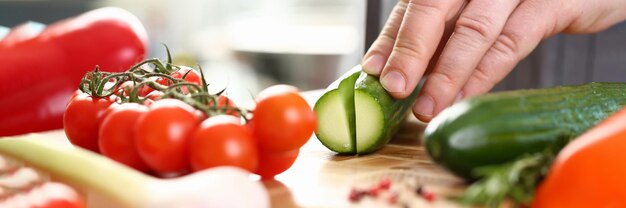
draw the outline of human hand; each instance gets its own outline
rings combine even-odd
[[[405,98],[414,90],[422,76],[428,75],[421,91],[413,108],[414,113],[421,121],[428,121],[442,110],[461,98],[483,94],[487,92],[510,72],[520,60],[527,56],[538,44],[541,40],[560,32],[573,33],[590,33],[599,31],[626,19],[626,0],[600,0],[596,1],[578,0],[505,0],[501,1],[485,0],[402,0],[398,2],[381,33],[363,58],[363,67],[365,72],[375,75],[380,75],[381,84],[394,98]]]

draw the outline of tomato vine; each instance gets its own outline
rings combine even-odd
[[[183,67],[171,64],[171,57],[167,49],[168,59],[166,63],[156,58],[148,59],[136,64],[127,71],[118,73],[104,72],[100,71],[98,66],[92,71],[85,74],[80,83],[79,88],[81,91],[93,97],[99,98],[108,97],[112,95],[117,95],[119,99],[118,103],[144,103],[148,98],[139,94],[141,88],[148,87],[152,90],[159,91],[163,93],[158,99],[168,98],[172,98],[180,100],[209,116],[222,115],[232,112],[248,121],[251,115],[251,111],[242,108],[234,107],[227,105],[222,106],[218,105],[206,105],[210,103],[218,103],[219,96],[225,91],[225,89],[213,94],[209,93],[205,77],[201,67],[196,71],[200,71],[201,85],[189,82],[184,79],[191,73],[196,73],[189,70],[180,78],[176,78],[170,75]],[[127,93],[119,87],[126,82],[132,82],[132,87]],[[157,82],[154,78],[165,79],[169,85],[163,85]],[[188,92],[184,92],[184,87]]]

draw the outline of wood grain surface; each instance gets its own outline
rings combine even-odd
[[[326,148],[313,136],[310,141],[301,148],[300,154],[293,166],[285,172],[277,176],[275,180],[263,181],[270,192],[273,207],[455,207],[459,205],[447,198],[457,194],[464,189],[465,184],[461,180],[434,164],[425,151],[421,144],[422,135],[425,125],[410,116],[389,144],[380,150],[371,154],[353,156],[336,154]],[[399,193],[398,203],[394,204],[388,203],[387,197],[382,195],[376,198],[366,197],[356,203],[350,202],[348,196],[352,188],[367,189],[384,177],[391,179],[393,192]],[[436,194],[434,202],[429,202],[415,193],[415,188],[420,185]]]
[[[321,144],[314,135],[301,149],[299,156],[291,168],[278,176],[273,180],[264,182],[270,193],[272,201],[272,207],[456,207],[460,205],[447,198],[461,192],[465,187],[464,182],[433,163],[421,144],[423,132],[426,124],[420,122],[410,114],[390,143],[378,151],[365,155],[339,155],[329,150]],[[398,204],[390,204],[384,194],[376,198],[366,197],[356,203],[349,202],[349,194],[352,188],[365,189],[378,182],[383,176],[392,180],[392,190],[399,194]],[[415,188],[420,185],[436,194],[435,201],[429,202],[415,193]],[[312,106],[323,91],[311,91],[302,93]]]

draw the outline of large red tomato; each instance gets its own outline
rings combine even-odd
[[[252,172],[256,170],[258,162],[258,158],[256,146],[254,139],[246,127],[240,124],[239,118],[226,115],[221,115],[207,118],[197,130],[191,142],[190,159],[193,170],[196,171],[219,166],[236,166]]]
[[[149,106],[149,111],[140,116],[135,127],[135,138],[137,151],[141,157],[152,169],[161,174],[179,174],[189,171],[188,158],[188,149],[190,139],[198,125],[198,121],[192,112],[193,108],[180,100],[172,99],[163,99],[156,101]]]
[[[277,152],[283,152],[297,149],[307,142],[316,127],[316,117],[310,106],[298,93],[294,87],[285,85],[277,85],[268,88],[262,91],[257,99],[257,105],[254,111],[254,116],[251,122],[253,131],[259,142],[259,145],[262,149]]]
[[[626,179],[626,167],[624,163],[626,156],[624,152],[626,148],[626,108],[623,108],[581,135],[568,144],[558,154],[550,168],[548,173],[537,190],[531,208],[546,208],[559,207],[576,208],[599,207],[626,207]]]
[[[125,103],[114,107],[106,115],[101,124],[99,131],[99,147],[102,154],[112,159],[142,172],[148,172],[150,169],[140,157],[135,147],[134,129],[139,117],[148,111],[148,107],[135,103]]]
[[[66,135],[70,142],[75,145],[95,152],[99,152],[98,141],[98,132],[101,121],[110,105],[116,100],[115,96],[100,98],[96,98],[84,93],[80,93],[73,98],[69,103],[66,108],[63,119],[63,124]]]

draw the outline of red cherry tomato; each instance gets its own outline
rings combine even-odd
[[[209,99],[208,106],[212,107],[216,107],[216,108],[221,110],[219,111],[227,115],[237,116],[238,118],[239,114],[240,113],[236,110],[235,110],[237,107],[235,103],[226,96],[222,95],[219,95],[217,99],[217,105],[214,104],[214,101],[210,100]]]
[[[126,96],[130,95],[131,89],[132,91],[134,87],[139,84],[132,81],[125,81],[118,85],[117,85],[115,90],[123,89],[123,94]],[[141,86],[140,86],[137,92],[137,95],[141,97],[145,97],[151,92],[155,90],[153,89],[147,85],[143,85]],[[115,93],[119,95],[119,91]]]
[[[264,150],[259,151],[259,165],[255,173],[259,175],[264,179],[270,179],[274,178],[274,176],[279,174],[290,168],[296,159],[299,154],[299,149],[295,149],[287,152],[278,152],[262,151]]]
[[[160,97],[164,95],[164,93],[160,91],[153,91],[149,93],[145,96],[145,97],[154,101],[158,100]]]
[[[75,91],[74,91],[70,97],[70,100],[69,98],[67,105],[66,103],[66,108],[70,101],[72,100],[78,95],[83,94],[83,92],[79,89]]]
[[[254,139],[246,127],[240,124],[239,118],[226,115],[220,115],[206,119],[200,126],[196,132],[191,142],[190,159],[193,170],[196,171],[218,166],[236,166],[247,170],[251,172],[257,169],[258,159],[256,146]]]
[[[145,97],[146,98],[143,104],[143,105],[148,106],[149,106],[157,100],[162,98],[160,97],[164,95],[164,93],[163,92],[155,90],[147,94]]]
[[[134,130],[135,125],[139,117],[148,111],[148,107],[135,103],[125,103],[118,106],[112,107],[103,120],[100,126],[99,133],[99,147],[102,154],[116,161],[143,172],[148,172],[150,169],[140,157],[135,147]]]
[[[183,66],[181,66],[181,68],[169,75],[172,77],[176,79],[182,79],[184,75],[185,76],[184,81],[191,83],[197,84],[199,86],[203,85],[202,84],[201,77],[199,73],[195,70],[191,68]],[[165,78],[158,78],[156,82],[160,84],[165,86],[169,86],[171,84],[170,80],[169,80]],[[181,88],[183,93],[188,93],[189,91],[187,87],[183,87]]]
[[[280,85],[267,88],[258,95],[257,104],[252,121],[252,125],[256,138],[258,139],[260,148],[271,151],[278,152],[283,152],[296,149],[306,143],[312,134],[316,127],[316,117],[310,106],[298,93],[293,86]]]
[[[72,144],[95,152],[99,152],[98,141],[98,132],[101,121],[110,105],[114,103],[115,97],[113,96],[102,98],[95,98],[84,93],[81,93],[73,98],[67,106],[64,114],[63,121],[64,129],[67,137]]]
[[[149,108],[149,111],[140,116],[135,127],[135,142],[137,150],[139,154],[146,164],[158,173],[163,174],[178,174],[187,172],[189,170],[188,159],[188,149],[190,139],[198,125],[198,121],[192,112],[193,108],[180,100],[172,99],[163,99],[154,102]]]

